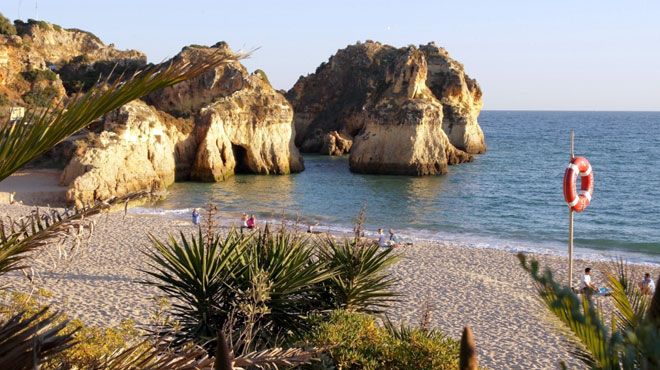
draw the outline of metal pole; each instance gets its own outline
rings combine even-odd
[[[573,267],[573,224],[574,216],[572,208],[569,207],[569,224],[568,251],[569,257],[568,280],[568,288],[572,287]],[[570,160],[574,159],[574,132],[572,128],[570,131]]]

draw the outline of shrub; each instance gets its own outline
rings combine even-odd
[[[250,340],[244,341],[251,351],[294,343],[314,327],[311,317],[319,319],[337,307],[355,311],[372,312],[384,307],[394,295],[391,289],[394,281],[387,276],[386,269],[396,259],[387,251],[381,251],[376,247],[357,247],[352,243],[337,243],[290,232],[284,229],[271,233],[267,228],[246,235],[231,229],[225,236],[214,233],[211,226],[205,236],[200,229],[196,235],[189,237],[181,234],[178,240],[171,236],[165,242],[152,237],[153,249],[147,253],[152,262],[147,272],[152,279],[145,282],[159,288],[173,303],[169,313],[175,320],[160,327],[162,333],[174,338],[173,344],[177,346],[190,340],[203,345],[210,351],[215,347],[216,333],[221,328],[228,332],[239,333]],[[234,350],[243,354],[247,348],[243,346]]]
[[[107,327],[86,326],[81,320],[71,320],[66,324],[62,333],[73,333],[74,345],[48,359],[46,363],[42,364],[44,369],[76,368],[81,369],[89,369],[96,368],[100,363],[101,359],[109,357],[117,351],[129,348],[140,341],[139,334],[132,321],[123,321],[119,326]],[[40,290],[33,295],[17,292],[5,293],[3,303],[0,307],[0,319],[4,320],[19,312],[25,312],[30,316],[40,311],[45,307],[40,303],[41,299],[49,297],[51,293],[45,290]],[[57,323],[69,320],[62,314]]]
[[[41,69],[35,69],[29,71],[21,72],[24,79],[31,83],[35,83],[43,81],[55,81],[58,75],[49,69],[39,70]]]
[[[334,367],[344,369],[458,369],[459,346],[458,342],[437,331],[404,326],[396,327],[392,325],[379,326],[374,317],[363,313],[351,313],[344,311],[336,311],[331,314],[329,321],[320,323],[305,339],[305,344],[315,346],[329,348],[322,358],[321,362],[305,366],[304,369],[321,369]]]
[[[258,69],[254,71],[254,75],[255,74],[259,75],[262,79],[270,85],[270,82],[266,74],[263,70],[259,69]]]
[[[31,106],[38,107],[48,107],[51,103],[59,94],[56,88],[52,86],[48,86],[44,87],[36,87],[22,96],[25,103]]]
[[[11,36],[12,35],[16,35],[17,31],[15,27],[11,22],[10,20],[5,17],[1,12],[0,15],[0,34]]]

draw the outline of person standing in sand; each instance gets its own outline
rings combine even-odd
[[[645,273],[644,277],[640,283],[638,285],[641,292],[646,295],[653,295],[655,292],[655,283],[653,279],[651,277],[650,273]]]
[[[248,228],[248,215],[245,213],[243,213],[241,217],[241,224],[240,229],[241,233],[243,232],[244,228]]]
[[[194,225],[199,225],[201,217],[199,212],[197,208],[194,208],[192,214],[192,221]]]

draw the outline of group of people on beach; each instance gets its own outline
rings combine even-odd
[[[256,228],[256,216],[253,214],[249,216],[247,213],[243,213],[240,220],[241,221],[240,225],[240,229],[241,233],[245,229],[251,230]],[[201,221],[201,215],[198,208],[194,208],[192,212],[192,223],[195,225],[200,225]]]
[[[382,228],[378,228],[378,238],[377,242],[379,247],[384,248],[392,248],[397,247],[401,245],[401,240],[395,233],[393,229],[389,229],[389,237],[386,237]]]
[[[592,280],[591,272],[592,268],[586,267],[579,288],[580,293],[590,296],[595,294],[604,295],[608,295],[609,291],[605,288],[599,288]],[[647,295],[653,295],[656,289],[654,280],[651,277],[650,273],[646,272],[642,280],[638,283],[638,287],[641,293]]]

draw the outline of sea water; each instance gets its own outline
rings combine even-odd
[[[660,263],[660,112],[550,112],[528,111],[483,111],[479,119],[485,134],[488,151],[470,163],[450,167],[447,175],[426,177],[384,176],[354,174],[349,171],[348,158],[305,155],[305,172],[287,176],[237,175],[221,183],[178,183],[169,188],[169,198],[148,209],[141,208],[133,211],[160,213],[184,217],[192,207],[203,207],[210,202],[216,204],[226,217],[236,221],[242,212],[257,214],[257,218],[274,222],[285,219],[306,224],[319,224],[317,230],[350,231],[360,208],[366,209],[366,228],[372,232],[377,228],[393,229],[409,238],[457,242],[470,246],[557,253],[565,253],[568,233],[568,209],[563,199],[562,180],[569,158],[569,130],[575,129],[575,154],[589,158],[596,178],[592,202],[585,212],[575,214],[575,248],[578,256],[609,259],[619,256],[637,262]]]

